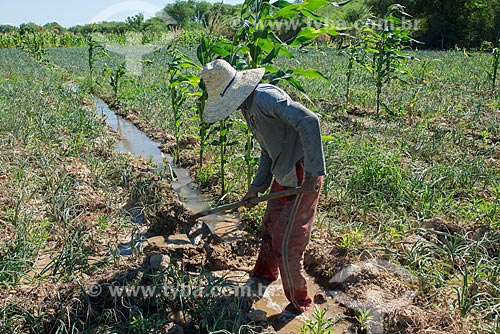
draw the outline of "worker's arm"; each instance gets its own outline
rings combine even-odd
[[[244,201],[248,200],[252,198],[257,197],[259,192],[262,193],[266,191],[270,185],[272,180],[271,166],[272,162],[268,154],[265,150],[261,150],[261,154],[258,168],[255,176],[250,188],[247,193],[242,199]],[[250,207],[255,206],[249,203],[245,207]]]
[[[285,106],[282,112],[276,112],[277,116],[281,118],[284,122],[295,129],[299,135],[304,154],[304,163],[305,179],[303,185],[303,191],[308,192],[316,190],[317,178],[326,174],[326,170],[322,142],[320,126],[318,117],[312,112],[300,104],[292,101]]]

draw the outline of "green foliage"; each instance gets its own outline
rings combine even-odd
[[[130,30],[135,31],[143,31],[144,29],[145,24],[144,15],[143,13],[139,13],[134,16],[131,16],[127,17],[126,22],[128,25]]]
[[[199,65],[189,60],[188,56],[175,48],[170,50],[169,53],[171,60],[168,65],[169,90],[171,99],[171,103],[174,116],[174,134],[176,142],[176,149],[174,153],[174,160],[177,161],[180,148],[179,143],[182,133],[183,126],[182,121],[186,109],[185,104],[186,100],[190,96],[189,91],[189,86],[197,86],[199,83],[199,77],[195,76],[186,76],[181,73],[182,70],[190,68],[201,69]]]
[[[112,87],[113,93],[113,105],[119,105],[120,101],[120,96],[119,94],[124,84],[132,82],[132,80],[126,77],[126,66],[124,62],[115,68],[113,68],[107,65],[103,66],[103,75],[108,78],[110,86]]]
[[[492,53],[491,68],[491,73],[490,73],[492,85],[491,87],[492,91],[495,89],[497,80],[499,67],[500,61],[500,51],[498,47],[493,49]],[[500,44],[500,39],[499,42]]]
[[[441,48],[450,49],[457,45],[461,47],[480,47],[483,41],[495,42],[498,38],[498,20],[500,12],[500,2],[497,0],[448,0],[438,1],[416,0],[400,0],[399,3],[407,7],[408,12],[410,13],[420,21],[418,34],[418,38],[424,42],[426,46],[433,48]],[[397,2],[391,0],[367,0],[367,4],[372,7],[375,15],[383,16],[388,6]]]
[[[104,47],[103,47],[96,41],[90,35],[88,38],[88,58],[89,74],[89,78],[90,88],[91,92],[94,92],[94,86],[95,82],[94,75],[94,69],[97,58],[110,58],[106,51]]]
[[[0,48],[20,48],[26,51],[30,50],[35,53],[37,49],[46,49],[52,47],[70,47],[83,46],[87,45],[87,40],[85,36],[81,35],[77,35],[65,31],[57,32],[49,30],[28,29],[22,33],[17,30],[6,33],[0,33]]]
[[[321,310],[316,306],[314,306],[314,313],[312,314],[312,318],[305,321],[300,329],[300,334],[328,334],[334,332],[334,324],[340,319],[332,318],[327,318],[326,316],[327,308]]]
[[[346,78],[345,106],[345,108],[349,108],[350,101],[351,85],[352,78],[356,62],[357,63],[362,63],[363,51],[360,46],[361,42],[360,38],[354,38],[349,44],[347,48],[343,51],[348,57],[347,67],[345,76]]]
[[[175,25],[187,28],[195,28],[204,27],[206,28],[210,26],[216,18],[214,17],[219,13],[220,15],[219,4],[213,4],[207,1],[189,0],[177,0],[173,3],[168,4],[161,10],[175,20]],[[229,6],[225,6],[226,10]],[[234,10],[232,10],[233,14]]]
[[[0,33],[3,34],[12,33],[18,31],[17,27],[10,25],[0,25]]]
[[[47,53],[47,49],[44,36],[35,33],[25,34],[23,41],[22,49],[35,59],[36,61],[41,62],[45,59],[45,54]]]
[[[352,251],[359,250],[364,242],[365,236],[358,226],[357,228],[352,229],[350,229],[344,233],[341,237],[340,241],[339,246],[347,251],[351,252]]]
[[[362,49],[366,56],[366,60],[361,60],[363,65],[372,75],[376,84],[376,111],[378,115],[381,105],[383,105],[387,111],[391,111],[381,100],[382,89],[384,85],[395,79],[405,83],[404,77],[407,75],[403,68],[402,60],[413,58],[409,54],[405,54],[401,51],[409,47],[409,43],[413,41],[410,35],[411,32],[403,26],[403,18],[408,16],[402,5],[392,5],[388,9],[383,22],[377,22],[371,21],[373,28],[366,26],[363,29],[360,36]]]
[[[494,91],[496,86],[497,76],[498,78],[498,72],[500,61],[500,53],[499,48],[494,45],[493,43],[487,41],[483,42],[483,43],[481,47],[481,51],[486,52],[491,52],[492,56],[491,55],[490,68],[488,72],[488,76],[491,83],[491,90]],[[500,40],[497,42],[500,43]]]

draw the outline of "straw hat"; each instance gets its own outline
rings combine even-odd
[[[261,80],[264,74],[265,70],[261,68],[242,71],[238,71],[225,61],[221,59],[218,59],[205,65],[203,69],[202,76],[204,82],[207,90],[208,96],[203,114],[203,121],[207,123],[213,123],[227,117],[239,107],[254,90]]]

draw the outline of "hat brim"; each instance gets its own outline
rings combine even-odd
[[[223,96],[208,96],[203,113],[203,121],[207,123],[213,123],[224,119],[239,108],[241,105],[257,86],[260,82],[266,70],[262,68],[254,69],[237,72],[237,73],[233,82],[227,89]]]

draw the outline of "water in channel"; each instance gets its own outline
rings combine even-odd
[[[171,155],[163,153],[159,148],[160,143],[154,141],[130,122],[119,116],[114,113],[105,102],[95,97],[95,104],[97,113],[105,117],[106,124],[116,131],[120,135],[121,139],[117,144],[116,148],[119,152],[130,153],[150,161],[156,166],[157,171],[164,173],[169,173],[169,169],[171,168],[176,177],[172,182],[172,187],[179,196],[182,203],[191,212],[196,213],[204,210],[209,207],[209,197],[201,193],[195,186],[188,171],[180,167],[175,164]],[[237,231],[239,227],[237,219],[233,216],[228,214],[214,214],[203,218],[203,220],[209,227],[211,231],[224,238],[231,238],[233,232]]]

